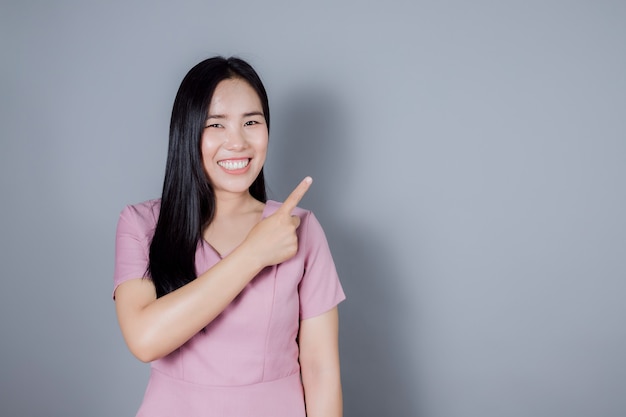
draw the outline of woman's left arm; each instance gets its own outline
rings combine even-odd
[[[339,417],[343,416],[342,393],[340,375],[340,367],[338,343],[338,315],[337,306],[327,312],[318,316],[300,321],[299,344],[300,353],[299,357],[306,404],[307,417]]]

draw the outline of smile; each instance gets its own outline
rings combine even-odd
[[[226,160],[218,161],[218,165],[227,170],[237,170],[245,168],[249,163],[250,159],[239,159],[237,160]]]

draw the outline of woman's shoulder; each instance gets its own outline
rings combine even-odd
[[[161,198],[157,199],[152,199],[139,203],[127,205],[120,214],[120,223],[125,223],[139,230],[141,230],[147,233],[153,232],[157,222],[159,214],[161,202]]]

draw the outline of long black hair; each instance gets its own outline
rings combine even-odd
[[[222,80],[237,78],[246,81],[256,92],[261,102],[266,123],[269,131],[270,118],[267,93],[257,73],[248,63],[238,58],[213,57],[203,61],[192,68],[183,79],[176,96],[172,110],[167,161],[159,217],[150,247],[148,273],[156,288],[157,298],[167,294],[196,279],[195,254],[204,229],[212,221],[215,210],[215,197],[212,185],[204,170],[201,151],[201,140],[211,100],[217,86]],[[252,197],[262,202],[267,201],[263,169],[249,188]]]

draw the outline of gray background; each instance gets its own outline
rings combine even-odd
[[[0,152],[2,288],[0,292],[0,412],[1,416],[132,416],[141,400],[150,368],[130,356],[120,335],[111,298],[115,225],[122,206],[159,196],[164,168],[170,108],[179,82],[190,67],[211,54],[240,55],[257,67],[269,90],[273,125],[267,171],[273,199],[283,199],[305,174],[316,180],[302,204],[315,211],[325,228],[349,299],[341,307],[341,347],[346,416],[494,417],[511,416],[626,416],[626,218],[626,3],[622,1],[388,1],[384,2],[208,1],[159,2],[147,1],[2,1],[0,8]]]

